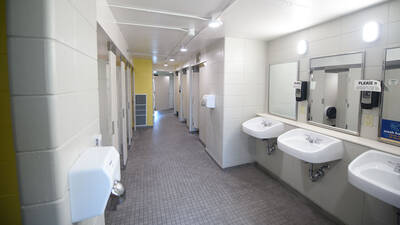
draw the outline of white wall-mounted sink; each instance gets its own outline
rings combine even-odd
[[[400,208],[400,157],[386,153],[373,150],[365,152],[351,162],[348,167],[348,179],[351,184],[365,192],[381,200],[398,208]]]
[[[299,129],[294,129],[287,132],[278,137],[278,148],[286,153],[304,161],[311,163],[322,163],[337,160],[342,158],[343,152],[343,145],[342,141],[337,139],[314,132],[298,128]]]
[[[265,139],[276,138],[284,132],[284,124],[278,121],[269,119],[262,117],[258,117],[251,119],[243,123],[242,124],[242,131],[249,135],[259,139]]]

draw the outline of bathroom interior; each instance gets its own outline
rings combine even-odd
[[[0,192],[0,224],[55,225],[85,224],[89,225],[156,224],[247,224],[262,225],[295,224],[400,225],[400,81],[400,0],[184,0],[34,0],[2,0],[0,4],[0,54],[2,122],[3,157],[0,161],[2,177]]]

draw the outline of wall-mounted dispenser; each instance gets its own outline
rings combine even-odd
[[[308,86],[306,81],[295,81],[293,84],[294,88],[296,89],[295,93],[296,97],[296,101],[305,101],[307,98],[307,86]]]
[[[362,91],[361,94],[361,108],[364,109],[371,109],[379,106],[380,92],[364,91]]]
[[[71,215],[73,223],[103,214],[111,193],[114,192],[120,196],[123,191],[123,187],[120,181],[120,159],[118,151],[113,147],[93,147],[85,151],[78,159],[72,167],[69,172],[70,205],[71,209]]]
[[[379,106],[381,92],[382,90],[381,81],[375,80],[356,80],[355,83],[355,90],[357,90],[361,91],[361,108],[364,109],[371,109]]]
[[[201,106],[209,108],[215,108],[215,95],[204,95],[202,98],[201,102]]]

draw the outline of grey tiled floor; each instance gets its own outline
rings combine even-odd
[[[122,171],[122,180],[126,188],[126,200],[114,211],[106,210],[106,224],[119,225],[126,224],[155,225],[159,224],[172,225],[192,225],[209,224],[222,225],[251,224],[258,225],[265,224],[272,225],[289,224],[298,225],[302,224],[307,225],[335,224],[317,212],[297,196],[286,189],[279,183],[260,171],[252,165],[243,166],[224,170],[220,169],[204,150],[198,139],[197,135],[189,134],[184,124],[179,122],[171,112],[160,113],[153,129],[149,128],[138,130],[135,136],[134,148],[129,152],[128,164],[126,170]]]

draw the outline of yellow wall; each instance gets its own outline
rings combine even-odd
[[[16,158],[13,146],[13,140],[11,116],[9,83],[8,77],[6,33],[5,8],[5,0],[0,0],[0,110],[0,127],[2,128],[0,131],[0,142],[2,146],[0,149],[1,154],[0,159],[0,217],[0,224],[21,224],[20,207],[18,192],[18,186],[16,168]]]
[[[147,94],[147,126],[153,126],[153,79],[152,60],[149,59],[133,58],[134,72],[134,76],[135,80],[134,84],[135,88],[135,94]]]

